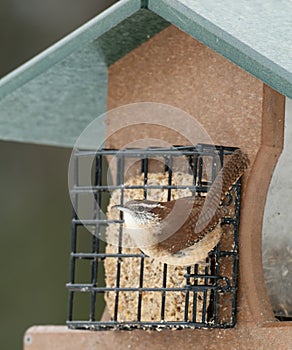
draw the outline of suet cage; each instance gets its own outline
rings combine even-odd
[[[127,149],[120,150],[102,149],[97,151],[75,150],[74,157],[74,182],[71,192],[73,205],[72,230],[70,261],[70,281],[67,285],[69,292],[69,312],[67,324],[71,329],[93,329],[93,330],[146,328],[150,329],[171,328],[228,328],[236,325],[236,303],[238,268],[238,243],[240,212],[240,178],[227,195],[230,209],[228,215],[221,220],[222,235],[219,243],[208,255],[206,263],[185,267],[172,266],[158,262],[142,253],[138,248],[125,247],[123,240],[125,235],[122,214],[111,212],[111,206],[136,198],[141,199],[168,200],[189,195],[205,196],[224,163],[236,148],[230,147],[199,144],[195,146],[175,146],[167,148]],[[76,209],[83,198],[91,194],[93,199],[88,217],[81,220],[78,216]],[[92,170],[92,183],[83,184],[80,178],[80,169],[90,157],[94,159]],[[106,311],[102,318],[102,312],[106,304]],[[102,216],[102,211],[107,212],[106,216]]]

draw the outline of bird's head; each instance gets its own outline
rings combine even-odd
[[[159,209],[163,209],[163,205],[159,202],[146,200],[132,200],[122,205],[116,205],[111,208],[113,209],[117,209],[123,212],[125,225],[128,228],[141,228],[156,224],[159,219],[160,219],[158,214]]]

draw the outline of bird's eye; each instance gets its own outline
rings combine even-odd
[[[138,206],[137,210],[139,211],[137,212],[143,212],[144,211],[144,207],[142,206]]]

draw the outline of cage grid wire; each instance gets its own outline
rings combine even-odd
[[[66,284],[69,291],[69,307],[67,324],[70,329],[86,329],[99,330],[116,329],[205,328],[230,328],[236,324],[236,307],[238,260],[238,240],[240,212],[240,178],[227,195],[232,211],[222,219],[221,226],[223,233],[219,243],[209,254],[204,267],[197,264],[179,269],[180,285],[169,285],[169,276],[174,270],[172,266],[161,263],[159,286],[145,285],[147,277],[147,266],[155,268],[154,262],[141,251],[122,248],[123,230],[123,218],[121,213],[118,218],[102,218],[100,208],[110,207],[110,192],[114,191],[118,192],[118,204],[124,202],[126,191],[142,191],[142,197],[146,199],[150,190],[166,191],[167,200],[171,200],[172,192],[180,190],[188,190],[192,194],[198,196],[205,195],[224,163],[224,159],[232,154],[236,148],[232,147],[199,144],[195,146],[174,146],[170,148],[125,149],[122,150],[102,149],[97,151],[75,150],[74,157],[74,184],[71,192],[73,207],[71,238],[70,269],[70,282]],[[181,184],[173,183],[175,172],[175,158],[185,157],[192,172],[188,175],[193,183]],[[92,204],[91,217],[80,220],[75,210],[79,204],[80,197],[87,195],[93,191],[95,199]],[[95,160],[92,184],[83,184],[79,176],[82,160],[93,156]],[[128,184],[125,178],[126,160],[135,158],[139,164],[140,183]],[[163,160],[162,164],[166,183],[149,184],[151,163],[155,159]],[[137,281],[123,287],[125,270],[123,266],[127,263],[131,264],[135,260],[134,270],[138,273]],[[102,239],[107,228],[112,225],[117,225],[117,246],[107,250],[110,245]],[[108,157],[116,157],[116,184],[108,184],[105,176],[108,164]],[[151,301],[144,301],[148,292],[158,303],[155,318],[144,316],[143,305],[152,309]],[[206,159],[211,163],[212,175],[209,181],[205,181],[203,164]],[[175,319],[168,317],[168,308],[176,307],[178,296],[182,299],[178,307],[179,312]],[[121,303],[132,314],[127,320],[127,313],[120,317]],[[110,311],[108,318],[101,317],[105,304]],[[127,303],[128,298],[136,299],[135,304]],[[107,277],[114,281],[110,286],[107,282]],[[171,303],[169,307],[168,299],[171,294]]]

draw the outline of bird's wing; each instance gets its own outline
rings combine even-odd
[[[157,209],[157,215],[161,217],[166,218],[163,222],[163,234],[160,236],[165,239],[158,243],[158,247],[174,254],[184,248],[191,246],[202,239],[211,230],[217,225],[220,219],[228,213],[228,208],[221,204],[226,194],[231,187],[245,171],[249,164],[248,156],[238,148],[230,157],[218,174],[210,189],[205,197],[187,197],[167,202],[162,203],[163,208]]]
[[[228,208],[221,206],[216,209],[205,228],[198,232],[195,228],[204,206],[205,201],[205,197],[186,197],[175,201],[167,202],[168,204],[164,209],[163,213],[166,218],[163,223],[163,234],[160,236],[165,239],[158,243],[158,248],[171,253],[172,254],[192,245],[200,240],[212,229],[217,225],[220,219],[228,212]]]

